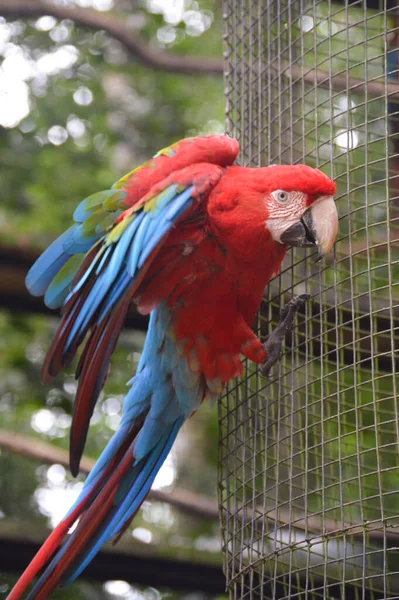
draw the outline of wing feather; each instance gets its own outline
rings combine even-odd
[[[74,408],[71,432],[71,471],[77,474],[94,406],[107,376],[109,361],[125,319],[129,305],[142,282],[150,265],[154,262],[170,232],[183,220],[189,219],[195,209],[202,208],[210,192],[222,176],[223,169],[215,163],[217,158],[220,165],[232,164],[238,149],[236,142],[224,136],[210,136],[213,140],[202,138],[194,158],[195,140],[183,140],[168,154],[163,151],[156,157],[115,184],[112,189],[92,195],[79,204],[74,214],[75,224],[48,248],[33,266],[27,278],[27,286],[34,295],[45,295],[45,301],[53,308],[61,305],[63,316],[43,366],[42,376],[44,380],[52,379],[64,366],[69,366],[83,340],[89,335],[76,371],[76,376],[79,381]],[[204,157],[211,160],[202,163]]]

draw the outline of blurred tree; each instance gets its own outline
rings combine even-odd
[[[3,168],[2,185],[4,202],[0,214],[0,231],[12,241],[41,240],[41,247],[47,240],[42,238],[43,233],[50,239],[61,229],[76,202],[94,189],[99,189],[161,147],[183,136],[222,130],[223,107],[221,79],[210,76],[196,78],[145,69],[137,59],[130,61],[125,47],[101,30],[96,31],[80,28],[70,19],[59,20],[44,14],[35,20],[1,21],[0,53],[3,57],[0,74],[0,91],[2,102],[0,148],[0,164]],[[124,2],[85,1],[78,4],[118,9],[119,20],[146,44],[154,54],[162,55],[161,49],[174,48],[177,56],[197,52],[200,57],[221,54],[220,18],[212,12],[213,2],[193,3],[153,1],[142,2],[133,14]],[[0,2],[0,16],[23,4],[36,8],[43,3],[19,2]],[[107,13],[91,10],[91,14],[104,20]],[[193,83],[198,91],[193,94]],[[85,11],[75,7],[75,12]]]

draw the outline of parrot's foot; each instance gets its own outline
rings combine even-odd
[[[267,359],[262,365],[260,369],[262,374],[267,377],[269,374],[272,367],[279,359],[281,355],[283,342],[286,335],[292,328],[293,321],[299,309],[311,298],[311,294],[302,294],[290,300],[282,309],[279,323],[269,335],[264,343],[264,348],[268,355]]]

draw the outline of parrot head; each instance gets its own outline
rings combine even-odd
[[[332,247],[338,230],[338,216],[334,200],[335,183],[322,172],[305,165],[273,165],[268,167],[253,169],[235,166],[229,167],[227,175],[211,196],[209,210],[225,243],[238,250],[241,256],[250,259],[256,249],[257,253],[265,245],[270,251],[270,244],[276,247],[276,252],[280,255],[287,246],[306,247],[317,247],[321,255],[328,253]]]
[[[338,226],[338,216],[336,206],[334,201],[335,183],[322,172],[305,165],[281,166],[276,165],[268,168],[266,185],[268,189],[266,226],[270,233],[273,240],[286,245],[301,247],[317,246],[322,256],[330,251],[336,238]]]

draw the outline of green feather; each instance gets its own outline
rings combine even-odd
[[[95,233],[98,234],[104,234],[109,228],[113,226],[114,222],[118,217],[121,213],[120,209],[119,211],[109,214],[102,220],[101,220],[95,228]]]
[[[87,217],[87,219],[82,223],[80,227],[84,237],[88,237],[96,233],[96,229],[110,214],[103,209],[104,208],[100,208]]]
[[[155,154],[153,158],[155,158],[162,155],[169,157],[170,157],[176,154],[176,150],[173,149],[178,145],[176,144],[172,144],[171,146],[164,148],[160,150]]]
[[[85,254],[77,254],[70,257],[53,279],[48,288],[45,295],[45,301],[46,305],[52,308],[56,308],[62,305],[67,295],[68,295],[70,286],[85,258]]]
[[[106,198],[103,204],[104,208],[109,211],[113,211],[125,208],[124,203],[125,197],[126,199],[127,193],[123,190],[111,190],[112,193]]]
[[[112,187],[113,190],[117,189],[117,190],[123,187],[127,180],[133,178],[135,173],[141,169],[146,166],[148,166],[151,161],[147,161],[146,163],[135,168],[113,184]]]
[[[98,209],[103,207],[107,210],[114,210],[121,207],[118,205],[123,202],[123,200],[126,196],[126,192],[122,191],[108,190],[104,190],[93,194],[82,201],[76,209],[73,217],[75,221],[80,223],[85,221],[90,215]]]

